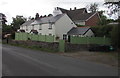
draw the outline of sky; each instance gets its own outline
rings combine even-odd
[[[16,17],[16,15],[22,15],[27,18],[31,16],[31,17],[35,17],[35,14],[38,13],[40,14],[38,15],[44,15],[53,14],[53,11],[55,7],[60,7],[65,9],[69,9],[70,8],[74,9],[75,6],[77,9],[86,7],[87,5],[91,5],[90,4],[95,2],[99,4],[99,10],[108,10],[104,7],[106,6],[103,6],[104,0],[0,0],[0,13],[4,13],[6,15],[7,19],[8,22],[6,23],[10,24],[12,21],[12,17]]]

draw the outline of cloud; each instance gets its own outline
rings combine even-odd
[[[8,4],[7,2],[3,1],[1,2],[0,3],[1,6]]]
[[[86,5],[91,3],[96,2],[101,3],[99,2],[104,2],[104,0],[83,0],[85,1],[81,0],[2,0],[0,3],[0,12],[4,13],[7,17],[8,18],[8,22],[11,22],[12,21],[12,17],[15,17],[17,15],[22,15],[26,17],[30,17],[28,16],[34,17],[36,13],[39,13],[41,15],[46,15],[53,12],[55,6],[56,7],[61,7],[67,9],[71,8],[73,9],[74,7],[81,8],[85,7]]]

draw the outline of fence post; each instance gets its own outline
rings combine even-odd
[[[59,40],[59,52],[65,52],[65,40]]]

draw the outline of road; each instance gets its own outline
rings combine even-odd
[[[106,65],[93,63],[91,62],[81,60],[76,58],[68,57],[56,54],[44,52],[32,50],[26,49],[24,48],[11,46],[7,45],[3,45],[2,54],[2,75],[5,76],[117,76],[118,74],[117,68],[110,67]]]

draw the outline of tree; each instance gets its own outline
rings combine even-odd
[[[107,19],[107,17],[102,14],[101,16],[100,14],[100,19],[101,19],[98,23],[98,25],[107,25],[109,23]]]
[[[26,18],[25,17],[17,15],[15,18],[13,16],[13,22],[12,20],[11,26],[12,26],[14,31],[18,31],[16,30],[20,28],[20,24],[21,26],[24,22],[25,24]]]
[[[118,10],[119,6],[118,5],[120,2],[115,2],[117,1],[112,0],[112,2],[108,0],[108,1],[103,4],[106,5],[110,11],[109,13],[107,10],[107,14],[110,16],[112,16],[114,14],[118,14],[119,8]]]
[[[117,46],[117,48],[120,48],[120,30],[119,32],[120,26],[120,17],[119,15],[118,20],[119,24],[113,28],[112,32],[111,33],[111,37],[113,45]],[[108,8],[112,8],[111,13],[111,15],[119,12],[120,10],[119,9],[120,5],[120,1],[112,0],[111,2],[109,1],[105,2],[105,5],[108,5]],[[114,7],[114,8],[113,9],[113,7]],[[112,13],[112,11],[113,11],[113,12]]]
[[[114,26],[113,31],[112,29],[111,36],[112,44],[117,47],[120,47],[120,31],[117,30],[120,29],[120,27],[118,26]]]
[[[91,4],[87,6],[88,11],[93,12],[97,12],[98,10],[98,5],[100,4],[94,3]]]

